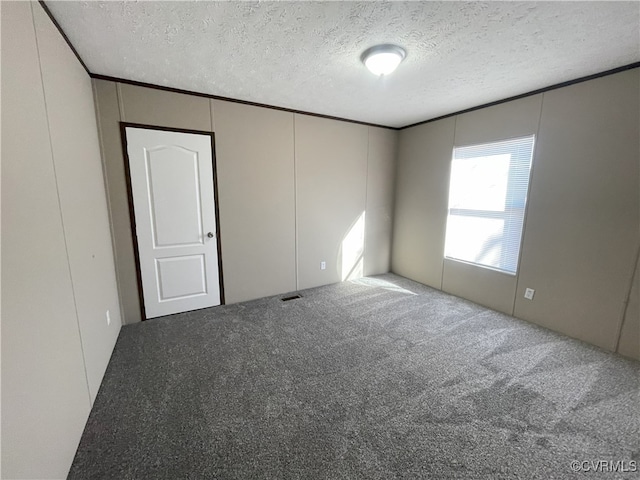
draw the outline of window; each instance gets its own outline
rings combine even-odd
[[[445,247],[445,257],[470,263],[515,275],[517,269],[534,143],[534,135],[526,137],[486,144],[454,148],[450,180],[449,201]]]

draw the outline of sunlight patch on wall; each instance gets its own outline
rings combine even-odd
[[[365,226],[365,212],[363,212],[353,224],[341,244],[341,277],[342,281],[350,280],[362,277],[364,274],[364,248]]]

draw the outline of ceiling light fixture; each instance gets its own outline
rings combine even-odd
[[[371,47],[364,51],[361,57],[362,61],[369,70],[375,75],[381,76],[390,74],[394,71],[406,56],[406,51],[402,48],[398,46],[390,44],[384,44]]]

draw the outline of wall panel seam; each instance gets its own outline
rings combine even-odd
[[[363,265],[362,270],[363,276],[367,276],[367,264],[366,260],[367,258],[367,216],[366,212],[368,207],[369,179],[370,155],[370,131],[371,127],[367,127],[367,147],[366,160],[365,183],[364,215],[365,223],[365,229],[363,241],[363,250],[362,259]]]
[[[32,21],[34,31],[34,35],[38,59],[44,104],[49,141],[55,186],[59,212],[65,249],[66,262],[69,275],[71,290],[74,306],[76,325],[79,336],[83,367],[85,378],[85,383],[87,390],[89,408],[92,408],[92,400],[87,371],[86,358],[80,325],[76,294],[73,279],[69,254],[69,249],[66,229],[60,196],[60,191],[56,166],[52,135],[51,132],[51,123],[50,119],[45,86],[37,27],[35,21],[34,3],[30,2]]]
[[[511,315],[515,316],[518,293],[520,290],[520,282],[522,259],[524,255],[524,249],[527,226],[527,219],[530,206],[531,203],[530,198],[535,169],[539,152],[539,148],[538,148],[540,137],[539,137],[545,94],[542,92],[540,102],[539,114],[535,136],[535,142],[529,177],[529,183],[527,189],[526,203],[523,218],[523,223],[520,244],[520,252],[516,272],[516,286],[512,306]]]
[[[395,243],[396,213],[396,203],[398,171],[399,157],[400,133],[396,131],[395,136],[395,147],[393,153],[393,172],[391,201],[390,208],[391,215],[390,228],[390,232],[391,232],[389,240],[388,272],[392,272],[392,262]]]
[[[529,212],[529,207],[531,204],[531,185],[533,182],[533,176],[536,166],[536,160],[538,157],[540,137],[540,125],[542,121],[542,107],[544,103],[545,94],[543,92],[540,96],[540,110],[538,114],[538,124],[536,127],[536,139],[535,144],[533,147],[533,157],[531,163],[531,169],[529,173],[529,185],[527,185],[527,201],[522,219],[522,235],[520,238],[520,255],[518,258],[518,265],[516,268],[516,290],[513,294],[513,303],[511,309],[511,315],[515,317],[516,311],[516,303],[518,299],[518,293],[520,290],[520,268],[522,264],[522,258],[524,255],[524,241],[527,235],[527,219]]]
[[[294,251],[295,259],[294,257],[295,269],[295,287],[296,291],[299,290],[299,248],[298,215],[298,198],[297,191],[298,187],[297,166],[297,151],[296,147],[297,143],[296,132],[296,124],[297,114],[293,113],[293,126],[292,124],[293,132],[293,171],[294,187],[293,191],[294,195],[294,244],[295,246]]]
[[[209,108],[210,126],[210,130],[211,132],[215,132],[214,121],[214,115],[213,111],[214,109],[213,100],[211,99],[209,99]]]
[[[123,98],[121,90],[121,85],[119,82],[115,82],[116,88],[116,93],[118,104],[119,115],[119,119],[121,122],[125,122],[126,120],[124,104]]]
[[[441,258],[440,290],[443,291],[444,284],[445,264],[445,252],[444,250],[446,246],[446,235],[448,216],[448,209],[449,187],[447,188],[446,203],[446,210],[444,213],[445,223],[443,231]],[[450,185],[453,150],[455,147],[455,141],[457,126],[458,115],[456,115],[453,120],[454,120],[453,131],[453,135],[450,149],[449,168],[447,177],[447,181]]]

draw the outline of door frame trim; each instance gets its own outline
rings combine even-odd
[[[134,250],[136,273],[142,321],[147,321],[144,300],[142,278],[140,266],[140,259],[132,189],[130,167],[130,161],[127,148],[127,143],[126,128],[129,127],[150,130],[202,135],[209,136],[211,140],[212,162],[212,166],[213,176],[212,181],[214,189],[214,209],[216,225],[216,230],[219,284],[221,305],[225,305],[222,253],[220,226],[218,191],[218,180],[215,144],[215,133],[213,132],[167,127],[127,122],[119,122],[124,162],[130,220]]]

